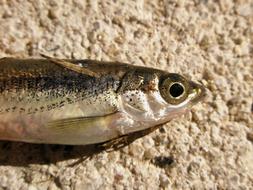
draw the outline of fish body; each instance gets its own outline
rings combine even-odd
[[[186,111],[194,104],[200,100],[204,93],[204,88],[197,84],[187,80],[181,76],[156,69],[130,65],[129,64],[114,62],[102,62],[90,60],[62,60],[47,57],[47,59],[26,59],[4,58],[0,59],[0,139],[5,140],[21,141],[34,143],[63,144],[82,145],[100,143],[155,126],[167,122],[176,116]]]

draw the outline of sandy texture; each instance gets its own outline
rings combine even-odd
[[[216,1],[200,0],[192,1],[180,0],[176,1],[168,0],[142,0],[132,1],[92,0],[88,1],[74,0],[53,0],[49,1],[35,0],[24,1],[14,0],[0,0],[0,56],[31,57],[39,57],[39,53],[43,53],[60,58],[88,58],[100,60],[117,60],[139,65],[146,65],[181,73],[195,80],[201,80],[208,88],[208,96],[204,103],[196,106],[192,112],[165,125],[162,129],[134,142],[129,146],[119,151],[97,154],[75,166],[70,166],[81,156],[87,156],[90,149],[86,147],[35,145],[19,143],[0,142],[0,189],[96,189],[233,189],[253,189],[253,5],[253,0],[220,0]]]

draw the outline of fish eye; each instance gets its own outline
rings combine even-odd
[[[176,98],[176,99],[181,97],[183,94],[185,90],[183,85],[180,83],[176,82],[172,84],[169,89],[169,93],[171,97]]]
[[[164,99],[164,100],[170,104],[175,105],[179,104],[186,100],[188,96],[189,88],[189,82],[183,76],[176,74],[171,73],[161,78],[161,80],[159,86],[159,88],[161,95]]]

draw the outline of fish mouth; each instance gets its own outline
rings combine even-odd
[[[191,104],[194,105],[203,100],[206,96],[206,89],[204,85],[200,84],[190,81],[191,90],[190,94],[194,94],[192,95]]]

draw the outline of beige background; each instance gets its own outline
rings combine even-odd
[[[74,166],[69,166],[81,156],[87,155],[90,148],[61,146],[33,145],[22,143],[0,142],[0,189],[85,189],[153,189],[253,189],[253,43],[253,0],[221,0],[217,1],[199,0],[192,1],[182,0],[134,0],[92,0],[88,1],[74,0],[31,0],[27,1],[13,0],[0,0],[0,56],[29,57],[39,57],[39,53],[43,53],[60,58],[87,58],[99,60],[114,60],[127,62],[133,64],[151,66],[173,72],[178,72],[196,80],[202,81],[208,87],[208,96],[204,103],[196,106],[192,112],[169,123],[159,130],[137,141],[120,151],[98,154]]]

